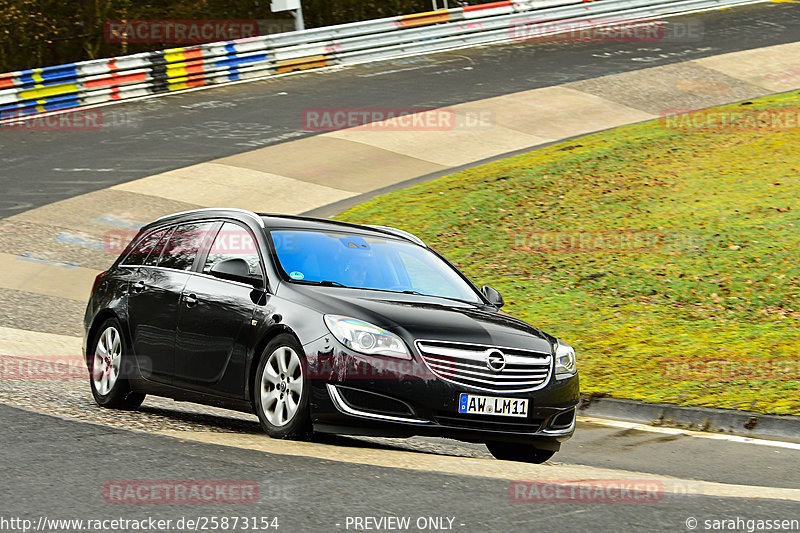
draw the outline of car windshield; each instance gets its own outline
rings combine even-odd
[[[473,287],[446,263],[429,250],[398,239],[338,232],[302,230],[274,230],[270,232],[280,267],[290,279],[300,282],[376,290],[413,293],[477,303],[482,302]]]

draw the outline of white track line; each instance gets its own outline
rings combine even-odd
[[[591,417],[579,416],[577,418],[578,422],[617,428],[626,429],[673,435],[683,435],[692,437],[741,443],[776,447],[795,450],[800,450],[800,443],[761,439],[736,435],[720,434],[707,433],[676,428],[652,426],[644,424]]]

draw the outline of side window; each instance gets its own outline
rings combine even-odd
[[[134,266],[145,265],[150,255],[153,254],[157,260],[161,248],[157,246],[159,243],[164,238],[167,232],[166,228],[151,232],[143,237],[128,254],[122,262],[122,265]]]
[[[164,230],[162,235],[147,258],[145,259],[144,264],[146,266],[157,266],[157,265],[169,238],[173,232],[175,228],[169,228]]]
[[[244,259],[250,265],[250,274],[263,276],[256,242],[252,234],[245,228],[235,223],[225,222],[218,233],[208,253],[202,272],[208,273],[215,264],[221,261],[234,258]]]
[[[214,222],[199,222],[184,224],[177,226],[170,237],[158,263],[159,267],[185,271],[191,270],[199,249],[210,236],[210,232],[214,225]]]

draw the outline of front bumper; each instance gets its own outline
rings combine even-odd
[[[316,431],[375,436],[400,436],[425,435],[454,438],[474,442],[499,441],[533,443],[545,449],[556,449],[573,434],[575,427],[575,411],[579,398],[579,380],[578,375],[557,381],[552,377],[547,385],[535,391],[523,393],[491,393],[444,381],[433,375],[416,354],[412,361],[389,358],[364,356],[349,351],[334,340],[322,338],[305,346],[311,387],[311,416]],[[529,399],[529,414],[523,418],[458,413],[458,400],[461,393]]]

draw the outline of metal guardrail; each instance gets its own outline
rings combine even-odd
[[[516,40],[515,29],[523,25],[530,30],[540,26],[537,36],[547,35],[554,22],[569,20],[597,26],[609,25],[609,20],[644,19],[759,2],[764,0],[532,0],[505,0],[497,2],[272,35],[172,49],[0,74],[0,121],[9,122],[29,115],[243,80],[262,78],[276,74],[340,65],[347,65],[402,56]]]

